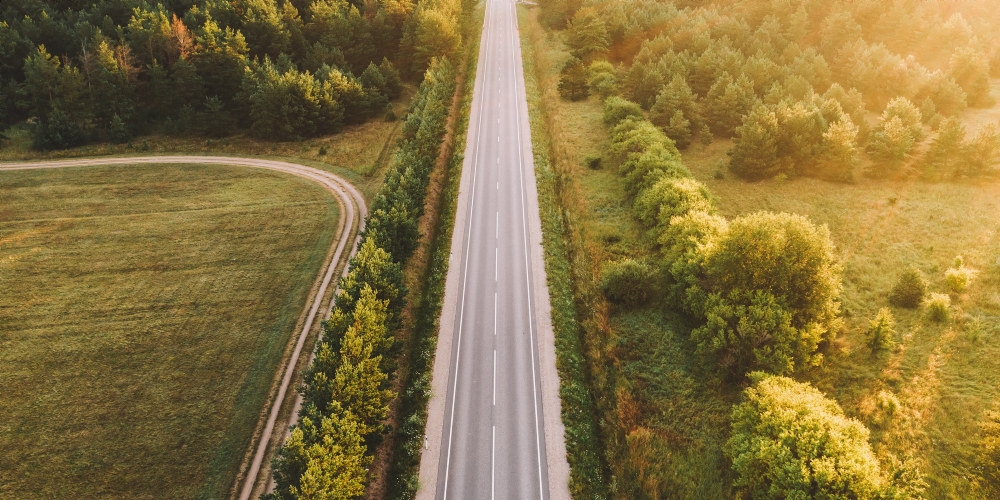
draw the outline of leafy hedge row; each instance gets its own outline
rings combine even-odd
[[[389,381],[395,369],[394,331],[399,328],[407,291],[403,283],[402,263],[412,254],[419,236],[416,224],[421,214],[430,173],[440,149],[455,84],[455,71],[448,59],[435,59],[428,70],[403,127],[403,139],[384,183],[372,204],[359,251],[350,263],[348,274],[340,280],[335,309],[325,323],[315,359],[306,372],[300,421],[274,460],[273,473],[277,488],[269,497],[273,499],[311,498],[351,498],[362,495],[368,479],[367,467],[373,458],[366,452],[381,436],[390,400],[396,396],[390,389]]]
[[[732,433],[724,450],[738,476],[735,488],[748,498],[803,497],[873,498],[919,498],[925,486],[919,472],[891,457],[881,464],[869,444],[869,431],[858,421],[845,417],[838,404],[810,385],[781,376],[820,362],[819,345],[832,339],[838,328],[840,276],[828,231],[797,215],[760,212],[730,220],[718,216],[707,188],[689,176],[673,143],[659,128],[635,113],[635,106],[614,96],[607,101],[606,118],[613,127],[610,152],[626,180],[626,188],[634,197],[633,215],[649,229],[660,250],[661,263],[668,278],[669,299],[700,325],[691,331],[691,340],[700,354],[711,357],[722,374],[753,382],[732,414]],[[628,266],[638,268],[635,263],[622,262],[606,277],[609,284]]]
[[[419,484],[419,469],[428,413],[428,403],[431,393],[431,373],[435,355],[449,261],[464,154],[464,150],[459,149],[450,154],[444,189],[438,201],[438,219],[431,242],[430,255],[422,291],[415,313],[415,323],[410,339],[410,359],[404,383],[405,390],[400,396],[400,425],[397,431],[395,447],[388,475],[389,484],[386,499],[410,499],[415,497]],[[465,145],[479,49],[478,31],[482,25],[482,8],[474,8],[470,0],[466,0],[461,19],[463,36],[469,41],[464,47],[464,85],[460,110],[454,128],[452,143],[457,149]]]
[[[708,189],[690,176],[674,144],[657,126],[636,114],[636,106],[614,96],[607,101],[605,117],[612,130],[610,153],[625,181],[627,190],[634,198],[633,215],[646,226],[661,252],[663,269],[669,277],[668,296],[701,324],[690,334],[699,352],[713,358],[722,373],[739,378],[758,368],[782,375],[819,362],[818,345],[831,339],[838,325],[840,278],[827,228],[817,227],[801,216],[761,212],[730,220],[718,216]],[[618,267],[609,267],[608,284]]]

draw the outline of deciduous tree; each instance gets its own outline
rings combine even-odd
[[[744,391],[744,401],[734,407],[732,418],[732,435],[724,449],[738,475],[735,486],[748,497],[756,499],[775,498],[838,498],[869,499],[885,498],[891,491],[889,482],[869,442],[869,432],[861,422],[845,416],[838,404],[810,385],[787,378],[758,372],[751,375],[753,385]]]

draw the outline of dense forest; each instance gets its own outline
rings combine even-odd
[[[914,396],[932,384],[916,375],[902,382],[897,371],[915,336],[974,331],[970,324],[994,321],[994,302],[969,292],[977,286],[991,298],[997,282],[993,241],[976,242],[979,262],[935,260],[927,234],[894,219],[893,245],[927,244],[890,265],[878,255],[853,255],[858,242],[837,241],[826,222],[771,207],[791,189],[813,186],[811,204],[840,203],[843,193],[877,185],[883,198],[860,208],[856,230],[872,240],[885,236],[862,231],[882,206],[894,208],[910,185],[941,187],[929,200],[913,196],[909,203],[952,209],[941,193],[957,186],[975,193],[995,188],[1000,158],[1000,124],[996,123],[996,78],[1000,76],[1000,47],[993,36],[1000,23],[995,7],[978,0],[547,0],[530,16],[549,30],[535,39],[536,61],[559,62],[537,72],[554,97],[541,96],[554,139],[591,149],[586,156],[551,148],[557,164],[563,237],[569,240],[571,259],[586,270],[573,270],[576,315],[586,356],[591,399],[571,408],[591,410],[594,432],[576,415],[564,415],[569,436],[587,435],[600,444],[599,458],[588,463],[586,446],[569,439],[572,489],[581,497],[650,498],[994,498],[1000,489],[996,385],[978,336],[948,352],[977,363],[928,404]],[[729,192],[774,190],[760,204],[725,210],[707,185],[727,184]],[[872,290],[872,280],[859,279],[859,258],[886,276]],[[913,357],[925,368],[937,362],[938,351]],[[982,205],[960,204],[963,220]],[[596,114],[599,130],[581,131]],[[975,398],[961,391],[966,384],[976,386]],[[955,238],[954,229],[932,243]],[[969,405],[961,415],[952,406]]]
[[[460,43],[456,11],[449,2],[416,2],[412,0],[217,0],[106,0],[94,2],[11,0],[0,5],[0,129],[26,120],[31,126],[34,146],[39,149],[67,148],[92,141],[127,142],[133,135],[154,132],[219,136],[245,131],[259,138],[289,140],[332,133],[345,124],[358,123],[373,117],[395,117],[388,101],[399,96],[402,80],[418,80],[435,56],[454,56]]]
[[[563,69],[560,91],[573,100],[595,93],[605,97],[617,91],[649,112],[650,119],[683,149],[695,139],[733,138],[730,169],[746,179],[764,179],[780,174],[853,180],[858,171],[873,176],[892,176],[917,172],[929,176],[980,175],[995,163],[1000,152],[1000,129],[994,123],[970,135],[955,118],[968,108],[993,106],[989,78],[1000,74],[1000,49],[992,36],[1000,22],[987,2],[973,1],[739,1],[731,2],[634,0],[616,1],[555,0],[543,3],[543,21],[555,28],[565,28],[573,56]]]

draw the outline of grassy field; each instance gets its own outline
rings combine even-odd
[[[813,222],[829,225],[844,268],[843,309],[846,329],[827,353],[823,367],[800,376],[819,387],[870,428],[877,451],[913,460],[927,476],[929,498],[989,498],[977,460],[978,423],[985,410],[1000,400],[1000,215],[1000,182],[993,180],[932,184],[924,182],[864,180],[852,185],[802,179],[745,184],[726,171],[728,141],[719,140],[708,146],[696,144],[683,154],[686,166],[712,191],[722,214],[731,217],[760,210],[792,212],[807,215]],[[739,389],[715,382],[686,338],[690,326],[663,302],[632,312],[616,311],[604,302],[596,288],[602,263],[624,257],[649,256],[651,244],[630,214],[631,204],[613,167],[590,170],[583,159],[607,150],[608,138],[598,97],[579,102],[560,100],[555,92],[559,69],[568,55],[557,35],[546,33],[527,16],[521,17],[535,51],[547,128],[552,141],[552,161],[559,175],[560,199],[572,261],[577,320],[583,330],[604,438],[603,451],[613,477],[606,480],[614,497],[717,498],[731,497],[732,474],[720,448],[727,438],[731,405],[739,399]],[[952,321],[941,324],[927,320],[921,312],[895,308],[899,348],[886,355],[873,357],[865,346],[864,328],[880,307],[888,306],[887,294],[901,271],[914,264],[927,275],[933,292],[946,292],[944,272],[959,254],[980,273],[968,293],[953,296]],[[901,406],[888,418],[878,403],[879,393],[895,395]],[[970,130],[995,116],[997,109],[969,111]]]
[[[993,179],[963,182],[935,183],[864,180],[851,186],[808,179],[746,183],[727,175],[716,178],[728,144],[720,142],[707,147],[695,145],[685,155],[685,164],[716,196],[721,212],[729,217],[760,210],[793,212],[806,215],[814,222],[828,225],[844,268],[844,312],[847,328],[830,353],[826,364],[809,378],[821,389],[838,400],[848,413],[865,421],[873,431],[874,443],[898,455],[917,457],[928,477],[930,498],[970,498],[985,494],[975,486],[980,479],[977,451],[978,423],[985,411],[1000,399],[1000,246],[1000,181]],[[901,347],[887,356],[873,358],[865,345],[865,328],[880,307],[888,307],[887,294],[905,267],[915,264],[929,279],[931,291],[947,293],[944,274],[958,254],[979,273],[968,292],[953,298],[952,321],[943,324],[930,321],[919,311],[893,308]],[[879,391],[889,391],[897,396],[902,406],[895,417],[884,422],[876,401]]]
[[[0,385],[3,389],[0,428],[0,496],[7,498],[221,498],[227,495],[252,434],[279,361],[336,229],[337,204],[329,194],[306,180],[282,174],[235,167],[169,166],[96,167],[0,173]]]

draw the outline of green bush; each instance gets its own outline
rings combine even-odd
[[[750,375],[753,385],[744,391],[743,402],[735,406],[732,415],[732,434],[724,449],[737,475],[735,486],[742,494],[736,496],[756,499],[793,498],[865,499],[884,498],[891,492],[891,485],[881,467],[869,442],[869,431],[862,423],[845,415],[838,404],[810,385],[784,377],[756,372]]]
[[[599,95],[603,98],[607,98],[614,91],[616,84],[616,72],[614,66],[609,62],[605,60],[599,60],[591,63],[588,69],[588,87],[591,93]]]
[[[587,156],[584,160],[585,165],[592,170],[597,170],[601,169],[602,159],[600,155],[592,155]]]
[[[654,277],[653,268],[641,260],[626,258],[619,261],[605,264],[602,270],[600,287],[604,295],[610,302],[627,307],[635,307],[646,303],[652,296]]]
[[[895,346],[895,321],[891,311],[887,308],[881,308],[876,316],[870,323],[868,329],[868,344],[873,352],[878,352],[890,350]]]
[[[977,271],[965,267],[962,257],[958,256],[955,260],[954,267],[945,271],[945,281],[952,293],[959,294],[967,290],[967,289],[976,276]]]
[[[917,268],[910,266],[899,278],[890,293],[889,300],[891,304],[900,307],[911,308],[915,308],[920,305],[927,293],[928,289],[928,283],[922,273]]]
[[[938,322],[944,322],[950,319],[950,314],[951,298],[946,294],[936,293],[932,293],[924,300],[923,305],[929,318]]]
[[[705,319],[705,324],[691,332],[698,351],[715,357],[720,369],[732,376],[741,377],[751,370],[762,369],[781,374],[818,363],[822,356],[817,352],[820,342],[832,340],[839,326],[840,266],[836,263],[828,229],[824,226],[814,226],[804,217],[792,214],[759,212],[736,219],[729,223],[728,230],[706,249],[699,282],[687,291],[688,304],[694,314]]]
[[[605,100],[604,107],[603,118],[605,123],[610,126],[615,126],[627,118],[631,117],[635,118],[642,119],[643,115],[642,109],[638,104],[618,96],[611,96]]]
[[[713,212],[714,208],[709,191],[703,184],[692,178],[678,178],[664,177],[651,187],[642,191],[634,202],[634,215],[649,227],[656,227],[661,234],[669,227],[671,219],[676,216],[683,215],[691,211]]]

